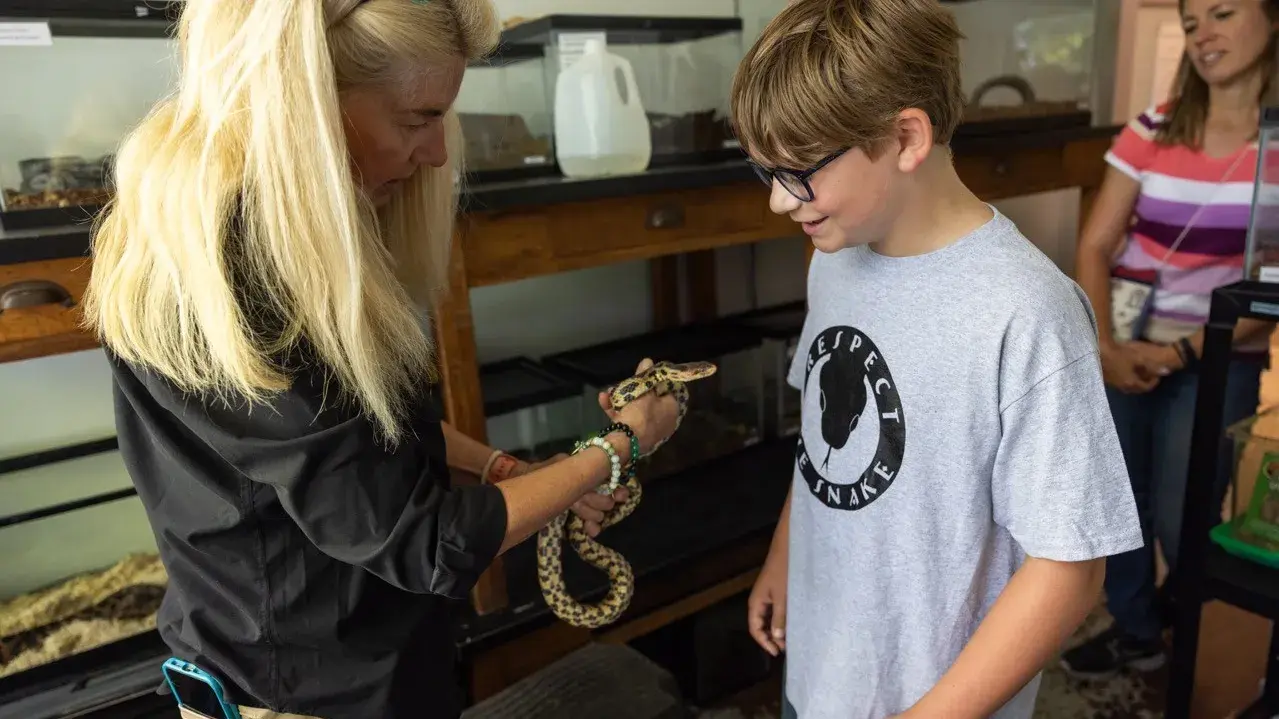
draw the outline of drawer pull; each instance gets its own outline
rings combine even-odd
[[[995,165],[994,170],[995,174],[1001,176],[1005,176],[1008,174],[1009,170],[1008,164],[1004,161],[1000,161]]]
[[[74,303],[69,293],[61,286],[54,282],[43,280],[27,280],[15,282],[0,288],[0,314],[8,310],[55,304],[59,304],[65,307],[72,307]]]
[[[684,226],[685,221],[685,210],[683,204],[672,204],[657,207],[650,210],[647,220],[647,229],[667,229]]]

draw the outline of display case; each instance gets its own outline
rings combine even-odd
[[[689,407],[680,429],[657,453],[643,460],[639,471],[644,481],[661,478],[742,450],[759,442],[764,435],[765,416],[763,367],[759,334],[725,323],[690,325],[562,353],[542,358],[547,366],[568,372],[584,382],[587,402],[597,405],[598,393],[633,374],[638,363],[645,357],[667,362],[711,361],[719,367],[715,375],[689,383]],[[589,431],[598,431],[606,420],[601,412]]]
[[[1269,566],[1279,568],[1279,410],[1272,410],[1243,419],[1229,427],[1226,434],[1232,445],[1232,470],[1224,521],[1211,530],[1211,538],[1229,553]]]
[[[641,101],[649,118],[652,143],[650,167],[725,159],[741,155],[727,119],[731,79],[743,54],[741,17],[658,17],[555,14],[535,19],[512,18],[503,33],[503,43],[513,45],[535,44],[545,48],[547,78],[545,86],[553,94],[559,72],[579,57],[587,39],[602,39],[610,52],[631,61]]]
[[[169,36],[181,3],[152,0],[36,0],[0,3],[0,19],[11,39],[0,45],[0,89],[4,110],[0,115],[0,226],[9,231],[87,222],[109,198],[112,156],[119,141],[176,83],[175,45]]]
[[[960,46],[963,89],[968,103],[959,135],[988,135],[1089,125],[1094,122],[1093,104],[1098,13],[1093,0],[954,0],[946,3],[964,36]]]
[[[46,463],[17,458],[0,460],[0,554],[5,558],[0,568],[0,704],[22,697],[39,686],[88,675],[131,652],[155,653],[159,647],[156,618],[168,577],[159,558],[150,525],[117,451],[109,450],[113,441],[86,444],[83,451],[60,452],[69,458]]]
[[[535,43],[521,44],[502,43],[489,57],[470,63],[455,103],[465,139],[467,172],[477,181],[499,182],[556,172],[552,116],[552,90],[546,85],[549,77],[544,46]]]
[[[1265,282],[1279,282],[1279,107],[1267,107],[1262,110],[1255,177],[1252,193],[1251,210],[1246,245],[1245,278]]]
[[[761,348],[764,376],[764,399],[766,410],[765,430],[770,437],[787,437],[799,434],[801,419],[802,394],[787,383],[786,378],[800,339],[807,311],[805,301],[799,301],[755,310],[728,318],[726,321],[758,333],[762,342]]]
[[[587,405],[582,382],[565,373],[544,367],[524,356],[481,366],[480,377],[489,443],[524,461],[539,461],[559,453],[571,453],[575,442],[586,435],[588,422],[597,430],[605,417],[594,400]]]

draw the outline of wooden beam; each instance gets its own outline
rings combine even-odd
[[[711,321],[718,318],[718,300],[716,250],[710,249],[691,253],[686,256],[686,284],[690,301],[690,313],[694,321]]]
[[[667,605],[656,611],[609,631],[604,632],[597,637],[600,642],[619,644],[626,643],[715,605],[722,601],[752,588],[760,570],[755,569],[745,573],[690,596]]]
[[[678,326],[682,323],[681,296],[679,277],[679,257],[671,255],[653,259],[649,263],[653,325],[654,329],[665,329]]]
[[[461,239],[466,231],[466,222],[459,222],[450,261],[449,288],[435,314],[435,330],[446,421],[463,433],[482,442],[487,441],[486,422],[482,396],[469,288],[466,283],[464,243]],[[471,593],[474,609],[481,615],[504,609],[508,604],[504,566],[499,556],[479,578]],[[460,474],[453,479],[457,482],[477,481],[476,477]]]
[[[448,290],[437,309],[435,329],[446,420],[465,434],[479,441],[486,441],[486,421],[480,384],[479,369],[470,300],[470,290],[466,282],[466,261],[462,236],[466,232],[465,222],[459,222],[451,256]]]

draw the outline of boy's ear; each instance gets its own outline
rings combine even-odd
[[[927,113],[917,108],[910,108],[901,112],[897,117],[898,155],[897,161],[900,172],[911,173],[926,160],[933,147],[933,127]]]

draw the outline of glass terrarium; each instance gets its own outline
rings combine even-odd
[[[537,44],[545,48],[547,77],[546,86],[553,94],[559,72],[579,57],[588,39],[602,40],[609,51],[628,60],[633,67],[641,101],[648,116],[652,142],[651,166],[723,159],[738,153],[728,120],[729,93],[732,77],[743,54],[741,17],[657,17],[554,14],[531,20],[516,19],[503,33],[504,44]]]
[[[805,301],[801,301],[752,311],[730,318],[731,322],[758,332],[762,339],[761,351],[764,365],[764,398],[766,409],[766,430],[770,437],[786,437],[795,435],[800,431],[802,394],[787,383],[786,378],[799,341],[807,311]]]
[[[1229,518],[1211,531],[1212,539],[1230,553],[1279,569],[1279,410],[1271,410],[1242,420],[1228,428],[1227,434],[1233,446],[1232,458],[1233,466],[1226,513]]]
[[[787,0],[735,0],[736,14],[743,22],[743,47],[744,51],[755,43],[762,31],[767,25],[787,4]]]
[[[480,367],[480,378],[489,444],[525,461],[539,461],[561,452],[571,453],[575,442],[587,434],[585,403],[581,381],[543,366],[526,357],[518,357]]]
[[[0,118],[0,224],[8,231],[86,222],[109,198],[112,154],[121,138],[175,85],[177,69],[174,44],[167,36],[177,3],[149,1],[95,4],[65,0],[46,0],[40,3],[17,3],[17,8],[0,7],[0,19],[13,39],[0,45],[0,97],[4,97]]]
[[[545,48],[537,43],[517,44],[504,43],[487,58],[474,62],[468,67],[455,104],[465,137],[467,170],[479,181],[500,181],[533,175],[555,173],[551,93],[546,86],[547,78]]]
[[[128,654],[125,647],[146,647],[149,653],[160,643],[154,631],[157,613],[167,585],[167,574],[158,556],[154,535],[117,451],[95,451],[90,454],[44,463],[37,455],[0,460],[0,556],[4,557],[0,578],[0,697],[16,698],[33,687],[64,675],[80,677]]]
[[[960,134],[997,134],[1015,131],[1054,129],[1092,124],[1096,43],[1098,16],[1095,0],[973,0],[946,3],[946,8],[953,13],[965,38],[960,42],[962,82],[968,104]]]
[[[633,374],[642,358],[671,362],[710,361],[718,366],[713,376],[688,383],[689,407],[678,432],[660,450],[644,460],[639,470],[643,481],[668,476],[752,446],[763,438],[765,422],[764,373],[758,333],[724,323],[686,326],[562,353],[542,359],[548,365],[571,373],[584,381],[588,406],[598,407],[598,393]],[[608,421],[602,411],[588,412],[588,433],[598,432]]]
[[[1266,107],[1262,112],[1256,171],[1246,247],[1245,278],[1263,282],[1279,282],[1279,107]]]

